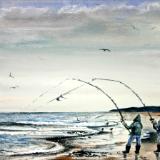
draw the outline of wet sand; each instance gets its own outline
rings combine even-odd
[[[56,155],[54,154],[47,154],[42,156],[36,155],[21,157],[6,157],[5,160],[30,160],[28,159],[37,160],[157,160],[155,155],[153,151],[156,150],[156,143],[150,142],[143,142],[142,145],[140,152],[139,158],[137,159],[136,159],[134,151],[135,151],[135,143],[132,144],[131,150],[126,159],[121,152],[124,150],[125,146],[125,142],[120,142],[115,143],[114,150],[111,150],[104,153],[102,151],[101,153],[95,152],[88,152],[84,150],[84,146],[72,146],[72,140],[66,141],[63,140],[65,139],[59,141],[60,144],[64,144],[62,145],[66,148],[63,152]]]
[[[129,154],[128,153],[127,158],[124,158],[124,156],[122,153],[122,152],[125,148],[125,142],[120,142],[115,143],[115,147],[116,149],[112,151],[113,150],[108,151],[104,153],[103,152],[99,153],[95,152],[88,152],[84,150],[84,146],[77,146],[77,148],[74,146],[73,150],[72,148],[68,142],[67,143],[63,140],[59,142],[64,144],[63,145],[69,150],[66,150],[66,153],[62,153],[61,155],[43,157],[43,160],[54,160],[52,159],[59,160],[157,160],[157,159],[153,151],[156,150],[156,143],[152,142],[143,142],[141,148],[140,153],[138,159],[137,158],[135,155],[135,143],[132,144],[131,150]],[[71,139],[70,141],[72,141]]]
[[[157,159],[154,153],[153,152],[154,149],[156,149],[155,144],[152,144],[148,143],[146,144],[142,144],[141,152],[140,153],[139,158],[135,157],[134,150],[134,146],[133,144],[131,152],[128,155],[126,159],[125,157],[124,159],[123,154],[115,152],[112,152],[112,151],[106,155],[93,157],[88,157],[90,156],[86,157],[85,156],[79,157],[66,155],[56,156],[58,157],[52,156],[43,157],[41,160],[157,160]],[[122,151],[124,148],[125,147],[121,147]]]
[[[122,153],[120,152],[123,151],[125,146],[123,146],[121,147],[121,151],[117,152],[112,152],[112,151],[107,154],[107,155],[93,157],[89,157],[81,156],[83,157],[67,156],[63,156],[57,157],[54,159],[59,160],[137,160],[135,156],[134,149],[134,145],[133,143],[131,151],[128,155],[127,158],[124,158]],[[157,160],[157,159],[153,151],[156,149],[156,144],[152,143],[143,143],[141,149],[140,154],[138,160]]]
[[[126,142],[128,138],[126,135],[126,141],[122,140],[117,138],[117,143],[116,141],[114,145],[115,145],[113,150],[110,150],[105,153],[98,154],[93,152],[91,153],[84,152],[84,148],[90,146],[87,146],[79,145],[77,149],[73,149],[69,156],[68,155],[64,156],[55,157],[55,159],[59,160],[59,158],[62,160],[71,160],[69,159],[80,160],[160,160],[160,158],[158,159],[157,158],[154,152],[155,149],[156,151],[156,144],[155,137],[156,133],[154,131],[153,134],[154,138],[155,139],[151,138],[152,141],[148,140],[146,141],[142,141],[142,143],[140,153],[138,157],[138,159],[137,158],[135,155],[135,143],[132,144],[131,150],[126,159],[124,156],[122,153],[122,152],[125,148]],[[147,113],[141,113],[146,118],[145,120],[148,125],[152,128],[152,127],[149,121]],[[152,115],[155,119],[159,119],[159,117],[160,113],[151,113]],[[90,147],[92,147],[91,145]],[[51,160],[50,158],[49,160]]]

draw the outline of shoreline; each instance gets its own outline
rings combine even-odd
[[[39,153],[39,152],[32,154],[22,154],[19,149],[17,153],[20,155],[6,156],[0,156],[0,159],[5,160],[31,160],[29,159],[38,160],[94,160],[124,160],[122,152],[125,148],[126,143],[128,139],[128,133],[121,124],[113,128],[113,132],[108,132],[110,128],[106,128],[102,133],[102,125],[95,129],[91,132],[87,130],[84,130],[77,128],[70,130],[66,128],[62,129],[62,132],[65,129],[65,134],[53,134],[47,136],[47,133],[45,137],[39,136],[32,137],[34,141],[41,140],[49,144],[43,150],[48,152]],[[148,138],[142,141],[142,145],[140,153],[139,160],[157,160],[153,152],[156,148],[156,142],[149,141],[154,137],[155,133],[153,130],[152,125],[150,124],[148,115],[145,115],[148,113],[142,113],[142,119],[145,127],[144,132],[148,131],[150,135],[153,133],[153,137],[149,139]],[[135,143],[133,143],[130,154],[128,156],[127,160],[131,160],[135,159],[135,155],[134,151]],[[128,124],[132,120],[136,113],[128,114],[124,113],[124,115],[128,121]],[[57,146],[57,144],[63,148],[58,151],[51,145],[53,141]],[[153,116],[156,120],[158,118],[157,114],[153,114]],[[39,145],[36,150],[40,149],[41,146]],[[101,121],[105,121],[104,117]],[[54,131],[54,127],[56,126],[52,126]],[[110,119],[112,118],[112,113]],[[50,130],[52,128],[49,128],[49,132]]]

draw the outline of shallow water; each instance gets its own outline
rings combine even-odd
[[[119,150],[118,144],[124,145],[128,137],[128,133],[121,124],[119,120],[120,120],[118,113],[107,113],[103,112],[85,113],[71,113],[66,113],[0,113],[0,157],[14,156],[25,157],[23,156],[35,155],[44,156],[42,155],[50,154],[54,155],[62,153],[66,151],[65,148],[66,146],[61,143],[48,141],[44,138],[57,137],[77,137],[69,142],[76,148],[83,148],[84,150],[99,153],[103,153],[107,152],[111,150]],[[143,123],[145,128],[144,130],[145,132],[152,127],[148,122],[148,116],[142,116]],[[132,114],[126,114],[125,116],[129,124],[135,115],[133,112]],[[104,130],[104,134],[97,134],[103,128]],[[109,125],[106,126],[107,121],[109,121]],[[114,130],[111,133],[111,128]]]

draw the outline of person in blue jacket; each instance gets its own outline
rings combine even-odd
[[[139,113],[133,120],[132,124],[131,125],[127,125],[123,120],[123,124],[125,127],[126,128],[130,131],[130,135],[128,141],[126,145],[126,150],[122,152],[126,154],[129,153],[131,146],[131,144],[135,138],[136,140],[136,148],[135,153],[138,154],[139,154],[139,153],[141,146],[141,134],[143,126],[141,122],[141,117]]]

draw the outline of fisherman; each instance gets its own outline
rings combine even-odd
[[[122,123],[126,129],[128,129],[130,132],[130,136],[128,140],[128,142],[126,146],[126,150],[122,152],[125,154],[129,153],[131,146],[132,141],[135,139],[136,139],[136,148],[135,153],[138,154],[139,154],[140,149],[141,145],[141,133],[143,126],[141,122],[141,117],[139,113],[133,120],[132,124],[129,126],[123,121],[122,122]]]
[[[160,152],[160,120],[158,120],[158,123],[155,119],[151,118],[150,120],[153,125],[153,128],[156,130],[157,134],[157,150],[154,152]]]

